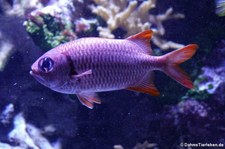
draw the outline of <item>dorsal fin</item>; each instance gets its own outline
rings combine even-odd
[[[146,74],[143,78],[144,79],[141,79],[136,85],[126,88],[129,90],[140,92],[146,93],[151,95],[154,96],[159,96],[160,94],[160,93],[155,86],[153,80],[154,82],[154,76],[153,71],[150,71],[150,72]]]
[[[144,53],[146,53],[152,55],[152,50],[150,46],[150,39],[151,39],[153,35],[153,31],[151,30],[148,30],[141,32],[137,34],[131,36],[126,39],[129,40],[135,43],[139,46],[140,46]]]

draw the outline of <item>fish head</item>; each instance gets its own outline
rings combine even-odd
[[[69,71],[69,65],[68,67],[66,56],[58,52],[50,51],[43,55],[39,58],[32,64],[30,73],[38,82],[47,87],[54,90],[62,86],[70,78],[68,77]]]

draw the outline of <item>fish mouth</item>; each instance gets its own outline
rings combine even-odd
[[[39,72],[34,70],[35,69],[31,69],[30,72],[29,72],[31,76],[32,76],[38,81],[42,84],[45,84],[45,80],[41,77]]]
[[[31,76],[34,76],[34,73],[31,69],[30,72],[29,72]]]
[[[30,72],[29,72],[31,76],[35,77],[36,79],[38,76],[38,74],[34,71],[30,70]]]
[[[33,69],[31,69],[29,73],[30,73],[30,75],[34,76],[39,74],[38,71],[37,71]]]
[[[29,72],[31,76],[32,76],[37,79],[40,80],[41,78],[38,74],[38,72],[34,70],[30,70],[30,72]]]

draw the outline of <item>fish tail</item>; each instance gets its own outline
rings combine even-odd
[[[194,44],[190,44],[182,48],[171,52],[163,56],[162,57],[166,63],[164,64],[167,65],[162,68],[163,72],[167,74],[170,77],[175,80],[182,85],[188,88],[193,88],[193,84],[190,78],[184,70],[179,67],[179,63],[180,64],[186,61],[192,57],[195,53],[197,48],[198,48],[198,45]]]

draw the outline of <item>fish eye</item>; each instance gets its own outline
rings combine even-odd
[[[47,57],[46,57],[44,58],[43,58],[39,61],[38,66],[41,71],[45,73],[46,73],[50,72],[53,68],[54,64],[54,62],[51,58]]]

